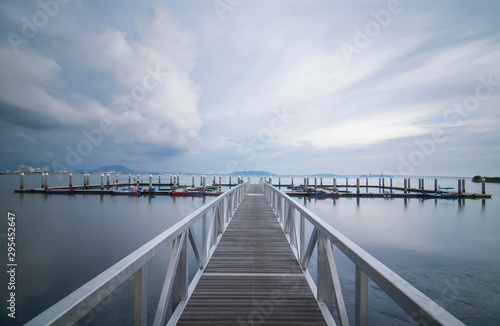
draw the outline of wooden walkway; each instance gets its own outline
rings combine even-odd
[[[177,325],[327,325],[310,288],[275,216],[259,185],[252,185],[229,224],[179,320]]]

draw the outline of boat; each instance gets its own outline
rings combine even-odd
[[[45,190],[45,193],[48,194],[73,194],[76,190],[78,188],[74,187],[70,189],[49,189]]]
[[[458,195],[453,193],[429,193],[422,191],[421,191],[423,196],[426,198],[436,198],[453,199],[457,199],[458,197]]]
[[[305,190],[306,191],[308,195],[318,197],[337,198],[341,197],[339,192],[331,192],[323,189],[317,188],[317,189],[310,187],[306,187]]]
[[[132,196],[136,196],[140,195],[140,190],[136,188],[124,188],[126,189],[112,190],[111,191],[111,195],[123,195]]]
[[[193,188],[186,188],[180,191],[172,190],[171,195],[174,196],[202,196],[204,195],[206,190],[205,189]]]

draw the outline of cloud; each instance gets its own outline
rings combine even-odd
[[[190,77],[196,61],[196,51],[191,36],[181,28],[167,6],[153,5],[150,22],[136,29],[136,37],[128,37],[127,33],[106,25],[99,21],[88,21],[78,24],[67,18],[78,15],[76,10],[61,11],[54,19],[54,24],[68,23],[61,29],[55,30],[48,27],[16,54],[8,44],[0,44],[0,61],[2,65],[2,77],[0,81],[0,113],[3,120],[18,126],[32,130],[43,129],[46,136],[67,133],[68,126],[74,129],[71,137],[61,137],[57,142],[61,146],[77,146],[67,140],[77,141],[83,139],[82,131],[97,129],[102,121],[112,121],[113,132],[105,135],[108,146],[96,149],[91,155],[100,155],[100,150],[113,151],[112,145],[129,146],[140,144],[147,148],[153,147],[175,149],[180,153],[195,150],[199,144],[199,131],[202,124],[198,114],[198,104],[201,88]],[[85,15],[92,11],[88,3],[79,8]],[[40,43],[52,43],[58,46],[39,46]]]

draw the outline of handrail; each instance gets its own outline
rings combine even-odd
[[[304,272],[326,318],[331,320],[334,300],[340,325],[349,325],[333,255],[333,244],[342,251],[356,266],[355,315],[355,325],[367,325],[368,301],[368,277],[372,280],[414,319],[418,323],[422,325],[464,325],[463,323],[375,258],[316,215],[281,191],[269,184],[261,180],[260,184],[264,191],[266,197],[273,208],[289,242]],[[307,268],[315,246],[317,246],[318,271],[317,286],[314,284]],[[314,226],[311,237],[306,249],[305,244],[305,218]],[[295,211],[300,215],[298,220]]]
[[[250,180],[226,192],[192,213],[109,268],[27,323],[28,326],[41,325],[72,325],[82,318],[107,297],[130,277],[134,275],[134,325],[147,325],[147,287],[146,268],[149,261],[172,243],[172,252],[153,325],[164,325],[167,319],[166,315],[168,304],[171,298],[173,310],[169,323],[175,323],[186,303],[192,293],[225,229],[249,187]],[[188,285],[188,272],[186,254],[186,248],[188,240],[192,247],[199,265],[199,269],[193,280]],[[198,246],[192,226],[202,218],[203,222],[202,246],[201,251]],[[207,224],[207,214],[212,210],[208,226]]]

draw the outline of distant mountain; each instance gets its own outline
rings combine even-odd
[[[339,175],[328,173],[319,173],[317,174],[312,175],[314,176],[318,176],[329,177],[334,177]]]
[[[233,172],[229,175],[237,175],[254,176],[267,176],[274,175],[269,172],[265,171],[236,171],[234,172]]]
[[[121,173],[130,173],[135,172],[124,166],[120,165],[111,165],[109,166],[104,166],[97,169],[87,171],[90,173],[105,172],[113,171]]]

